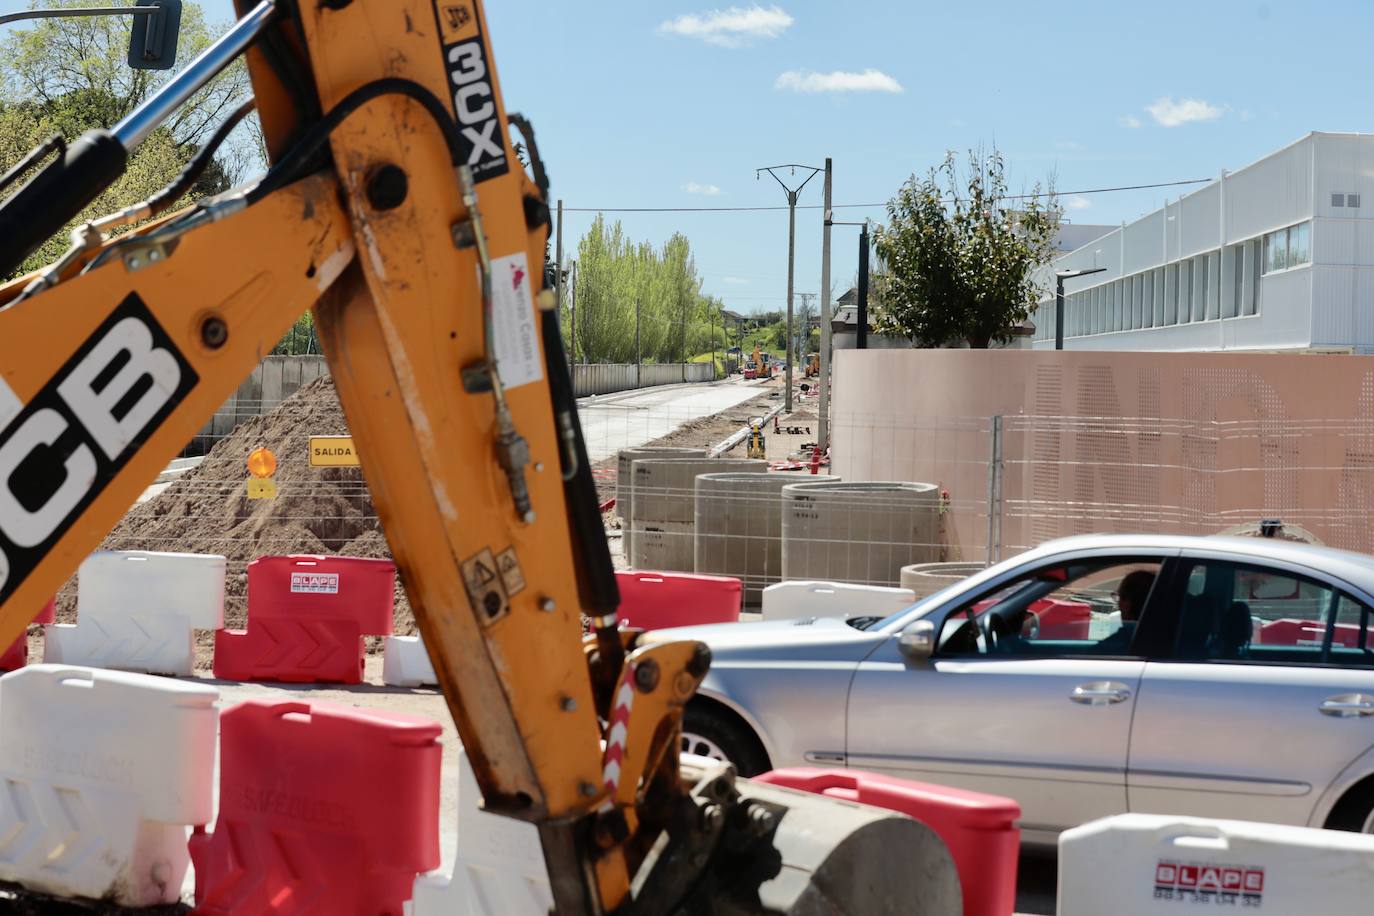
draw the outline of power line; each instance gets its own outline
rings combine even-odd
[[[775,206],[703,207],[565,207],[563,212],[614,213],[647,212],[751,212],[788,210],[787,206]],[[1156,183],[1077,190],[1055,191],[1052,195],[1048,192],[1038,194],[1006,195],[1000,200],[1017,200],[1036,199],[1049,196],[1059,197],[1185,186],[1213,182],[1216,178],[1200,178]],[[878,203],[844,204],[833,204],[831,209],[869,209],[887,207],[887,201]],[[798,205],[796,209],[822,209],[822,205]]]

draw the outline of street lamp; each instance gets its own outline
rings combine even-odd
[[[1095,267],[1093,268],[1082,268],[1056,271],[1055,340],[1055,350],[1062,350],[1064,337],[1063,333],[1064,319],[1064,281],[1101,272],[1107,269],[1103,267]]]

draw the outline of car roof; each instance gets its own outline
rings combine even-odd
[[[1183,551],[1190,554],[1202,551],[1231,553],[1262,560],[1284,562],[1319,570],[1348,581],[1374,594],[1374,556],[1322,546],[1271,538],[1137,534],[1102,534],[1073,536],[1045,542],[1025,553],[1009,559],[1022,561],[1078,550],[1100,550],[1109,552],[1139,550]]]

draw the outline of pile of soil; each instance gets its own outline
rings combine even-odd
[[[102,543],[101,550],[146,550],[222,554],[229,560],[226,579],[225,626],[240,629],[246,624],[247,562],[264,555],[303,554],[390,558],[390,552],[359,468],[312,468],[309,463],[309,439],[313,436],[349,434],[331,377],[323,377],[300,389],[270,413],[247,420],[210,450],[201,463],[153,498],[134,507]],[[279,495],[273,499],[248,499],[246,491],[248,454],[265,445],[277,457],[276,483]],[[417,630],[398,576],[395,597],[395,632],[404,636]],[[58,605],[59,621],[75,619],[76,590],[74,578],[60,591]],[[207,667],[212,634],[199,635],[198,663]],[[373,639],[369,648],[375,650],[382,640]]]
[[[247,615],[247,564],[259,556],[295,554],[390,558],[390,551],[359,468],[318,468],[309,466],[310,437],[349,434],[331,377],[322,377],[301,388],[268,414],[246,420],[207,453],[200,464],[182,475],[164,491],[132,508],[101,544],[103,550],[141,550],[219,554],[227,558],[225,626],[243,629]],[[765,388],[758,396],[724,413],[691,421],[652,444],[713,446],[766,409],[781,394]],[[273,499],[248,499],[246,458],[258,447],[266,447],[276,455],[277,469],[273,477],[279,495]],[[416,633],[415,622],[398,574],[395,596],[394,632],[400,636]],[[71,578],[58,593],[57,610],[60,623],[76,620],[76,577]],[[597,482],[603,501],[614,494],[616,458],[598,464]],[[197,668],[208,669],[212,662],[213,632],[197,633]],[[381,651],[381,638],[369,638],[369,652]]]

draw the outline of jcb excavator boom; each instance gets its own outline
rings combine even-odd
[[[731,769],[695,760],[684,776],[678,752],[682,710],[710,665],[706,646],[616,630],[618,597],[550,296],[542,289],[548,228],[547,177],[532,129],[504,108],[482,4],[476,0],[267,0],[241,9],[238,25],[113,130],[91,132],[0,204],[0,267],[5,275],[116,178],[129,154],[174,108],[245,49],[272,165],[263,178],[111,239],[104,231],[159,210],[150,203],[78,228],[71,251],[52,266],[0,288],[0,645],[10,641],[299,315],[310,307],[384,529],[488,809],[538,824],[559,912],[796,912],[809,901],[825,912],[909,911],[918,894],[911,857],[925,855],[932,836],[912,821],[734,780]],[[517,128],[529,168],[517,157],[510,127]],[[584,642],[582,615],[595,630]]]

